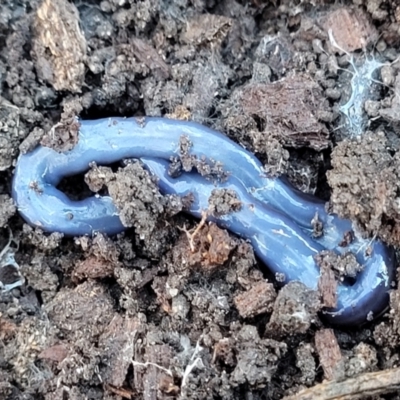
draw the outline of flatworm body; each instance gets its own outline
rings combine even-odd
[[[325,315],[333,324],[356,325],[366,321],[368,316],[381,314],[388,306],[388,291],[394,276],[395,263],[393,249],[376,240],[364,240],[356,234],[352,244],[346,247],[339,246],[352,228],[351,222],[327,213],[322,201],[297,191],[284,180],[265,178],[261,162],[252,154],[220,133],[195,123],[150,117],[139,122],[134,118],[112,118],[81,122],[79,141],[72,151],[61,153],[41,146],[29,154],[19,156],[13,182],[13,197],[22,216],[29,223],[46,231],[59,231],[69,235],[85,235],[100,231],[112,235],[124,230],[115,206],[109,196],[95,196],[79,201],[72,201],[56,187],[62,178],[87,171],[90,163],[109,164],[128,158],[140,158],[149,169],[158,176],[161,192],[182,195],[191,192],[195,199],[189,212],[198,217],[202,209],[206,209],[211,191],[217,187],[234,189],[243,205],[241,210],[213,219],[218,224],[251,241],[257,255],[272,272],[284,274],[286,282],[297,279],[313,289],[317,288],[319,272],[313,257],[322,250],[329,249],[341,253],[352,251],[364,269],[358,276],[354,284],[342,283],[338,284],[338,303],[335,310],[325,310]],[[190,152],[206,162],[219,161],[229,176],[226,182],[213,183],[195,172],[183,173],[179,178],[172,178],[167,175],[168,161],[173,157],[180,157],[180,139],[184,134],[192,144]],[[323,224],[325,234],[320,238],[312,238],[313,225],[312,221],[316,215]]]

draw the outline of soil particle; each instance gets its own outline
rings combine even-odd
[[[159,271],[157,267],[151,267],[148,261],[138,258],[131,264],[131,268],[117,267],[114,270],[114,277],[120,286],[115,288],[119,306],[130,316],[134,316],[139,312],[152,311],[159,306],[154,303],[155,297],[149,289],[148,287],[151,282],[155,294],[158,295],[156,285],[161,279],[165,283],[162,278],[157,276]],[[169,310],[169,304],[166,300],[164,304],[160,301],[159,303],[163,310]]]
[[[209,198],[209,211],[213,216],[218,217],[234,212],[240,211],[242,204],[237,195],[235,191],[230,189],[215,189],[211,192],[211,196]]]
[[[59,344],[61,345],[55,345],[47,348],[42,351],[38,356],[39,359],[43,359],[57,362],[58,363],[62,362],[67,356],[68,354],[68,348],[63,344]]]
[[[218,99],[226,93],[226,87],[229,83],[229,80],[233,78],[233,71],[220,62],[215,67],[211,67],[207,65],[193,65],[194,68],[192,81],[193,87],[185,96],[183,100],[184,106],[191,111],[194,121],[203,122],[207,120],[207,116],[211,113],[213,109],[218,103]]]
[[[26,281],[26,285],[28,289],[35,293],[35,297],[32,297],[32,300],[38,302],[36,297],[40,296],[40,299],[46,303],[53,299],[57,291],[59,283],[59,279],[52,267],[52,256],[45,256],[40,253],[38,253],[32,257],[29,264],[21,264],[21,273],[24,277]],[[28,291],[24,294],[28,297]]]
[[[382,322],[375,327],[374,332],[374,337],[375,341],[379,346],[387,348],[387,353],[391,355],[392,354],[392,350],[400,344],[400,288],[395,288],[397,289],[390,292],[390,304],[389,321]]]
[[[234,301],[236,307],[239,313],[242,318],[251,318],[257,315],[268,313],[272,312],[277,294],[272,284],[267,282],[261,281],[245,292],[239,294],[235,296]]]
[[[22,285],[23,283],[23,279],[20,274],[20,272],[17,266],[6,263],[1,262],[0,275],[0,287],[3,291],[3,288],[17,287]]]
[[[104,330],[111,320],[113,315],[113,301],[103,286],[95,282],[87,281],[72,289],[66,288],[59,291],[52,301],[48,303],[46,309],[50,319],[60,331],[63,335],[67,335],[76,347],[83,348],[91,338],[97,338]],[[88,314],[92,317],[87,318]]]
[[[134,362],[135,387],[138,392],[143,392],[144,398],[148,399],[157,400],[170,399],[170,396],[178,394],[179,390],[178,386],[174,385],[172,374],[168,369],[172,355],[173,357],[173,349],[167,344],[149,343],[149,346],[147,346],[145,355],[146,359],[145,363]]]
[[[206,178],[221,181],[226,180],[229,172],[223,170],[223,164],[217,160],[210,160],[210,162],[206,161],[206,159],[190,153],[190,151],[192,144],[187,136],[184,135],[180,137],[179,147],[180,145],[180,154],[179,159],[174,160],[170,168],[169,172],[171,176],[178,176],[179,166],[184,170],[182,171],[191,172],[194,168],[200,174]]]
[[[361,273],[363,266],[358,263],[353,253],[347,253],[339,255],[331,251],[328,252],[323,252],[323,261],[329,264],[331,268],[335,271],[336,277],[341,280],[346,277],[355,278],[360,271]]]
[[[277,35],[265,35],[260,41],[255,53],[257,66],[255,67],[257,71],[253,70],[253,81],[266,84],[270,79],[271,71],[278,76],[284,76],[289,67],[293,66],[293,58],[295,50],[288,38],[284,36]],[[263,70],[262,66],[266,65],[265,73],[260,76],[259,72]]]
[[[327,13],[329,14],[322,19],[321,24],[327,33],[331,32],[334,39],[340,48],[349,53],[361,49],[365,49],[369,43],[377,42],[378,34],[375,28],[371,23],[366,14],[359,8],[351,8],[341,7],[334,11]]]
[[[320,122],[318,116],[323,109],[324,99],[320,86],[306,75],[297,75],[269,84],[251,84],[243,89],[240,98],[240,103],[245,113],[251,116],[260,118],[263,122],[267,132],[275,131],[287,146],[298,147],[308,146],[319,151],[329,146],[329,134],[324,125]]]
[[[378,234],[386,241],[393,244],[399,244],[399,202],[397,196],[399,178],[398,173],[399,157],[397,153],[393,156],[385,150],[387,146],[387,141],[383,132],[368,132],[357,142],[345,140],[337,145],[332,154],[332,162],[333,170],[327,173],[328,182],[332,188],[332,194],[331,201],[334,212],[345,218],[350,218],[357,221],[361,229],[371,234]]]
[[[50,234],[46,234],[38,228],[33,228],[27,224],[23,224],[23,232],[26,237],[28,243],[37,248],[45,252],[47,252],[56,249],[60,246],[61,241],[64,236],[63,234],[58,232],[54,232]]]
[[[44,130],[40,128],[36,127],[35,127],[21,143],[19,147],[20,153],[25,154],[31,151],[40,144],[40,142],[44,135]]]
[[[107,186],[108,191],[119,211],[119,216],[123,224],[127,227],[135,226],[135,231],[139,239],[144,241],[148,241],[160,221],[161,216],[168,210],[176,213],[183,209],[178,197],[163,197],[159,192],[155,179],[137,162],[133,162],[128,164],[125,168],[119,170],[115,174],[109,167],[98,167],[94,164],[92,169],[86,174],[85,181],[93,192],[101,189],[103,185]],[[155,248],[152,253],[157,254]]]
[[[395,78],[393,94],[389,103],[386,107],[384,105],[379,111],[379,115],[386,120],[395,125],[396,129],[400,122],[400,112],[399,114],[400,100],[399,96],[400,94],[400,75],[399,72]],[[385,75],[382,75],[382,80]]]
[[[291,335],[300,333],[304,333],[309,329],[311,324],[319,321],[317,314],[321,307],[318,293],[311,290],[302,283],[293,281],[287,284],[279,291],[270,320],[265,328],[268,334],[278,337],[283,337],[287,335]]]
[[[169,78],[170,72],[169,66],[165,62],[163,59],[153,47],[142,40],[137,38],[130,38],[130,44],[133,50],[136,57],[140,63],[145,64],[155,77],[157,79],[161,80],[165,80]]]
[[[312,235],[314,238],[318,238],[322,237],[323,233],[323,223],[319,218],[318,213],[317,212],[314,217],[311,221],[312,227],[313,227],[313,231]],[[307,185],[308,190],[303,191],[305,192],[309,192],[310,190],[310,184]]]
[[[375,20],[381,21],[385,20],[388,16],[388,11],[382,8],[381,7],[381,6],[383,2],[382,0],[369,0],[367,1],[366,2],[367,10],[371,15],[371,17]]]
[[[181,37],[183,42],[198,45],[209,43],[216,44],[221,42],[227,34],[232,24],[232,19],[223,16],[203,14],[189,21],[186,30]]]
[[[388,86],[392,86],[395,82],[396,76],[396,69],[394,68],[390,65],[383,65],[381,69],[380,70],[381,79],[383,84]],[[395,91],[397,91],[396,87],[395,86]]]
[[[35,363],[36,359],[43,349],[47,347],[51,342],[56,331],[49,320],[36,317],[25,318],[19,325],[17,334],[8,342],[4,349],[3,356],[6,363],[13,368],[13,380],[21,389],[38,388],[46,382],[52,375],[50,369],[46,368],[36,368]]]
[[[16,156],[18,151],[19,141],[25,136],[25,124],[20,124],[21,112],[19,108],[10,103],[4,102],[0,97],[0,171],[4,171],[12,166],[12,161]]]
[[[51,127],[47,134],[44,135],[40,143],[44,146],[53,148],[55,150],[61,152],[71,150],[77,143],[79,139],[79,123],[77,117],[83,108],[80,102],[79,98],[71,97],[65,100],[63,104],[63,110],[60,121]]]
[[[114,348],[107,347],[108,353],[102,345],[109,346],[105,333],[114,317],[113,302],[103,286],[93,282],[88,281],[72,289],[66,288],[58,292],[56,296],[46,304],[46,311],[53,331],[48,329],[42,335],[47,344],[37,348],[40,354],[44,349],[48,353],[50,348],[55,345],[64,347],[67,354],[61,361],[55,363],[47,358],[48,364],[44,371],[47,371],[47,384],[50,393],[61,384],[69,386],[74,385],[81,380],[90,380],[94,382],[99,382],[99,374],[103,375],[104,371],[112,366],[101,363],[101,357],[108,355],[109,361]],[[94,346],[94,342],[98,343],[103,333],[105,337],[104,342],[99,342],[99,346]]]
[[[316,376],[316,371],[317,367],[315,359],[313,355],[315,352],[314,347],[309,343],[300,343],[296,350],[296,365],[300,370],[302,375],[300,379],[303,384],[310,385],[314,380]]]
[[[0,194],[0,228],[2,228],[6,226],[8,221],[10,217],[14,215],[16,211],[16,208],[13,199],[7,194]]]
[[[256,149],[261,149],[260,153],[265,153],[267,156],[264,167],[265,172],[267,176],[272,178],[277,177],[288,172],[289,166],[289,151],[284,148],[278,139],[272,136],[255,133],[255,145]]]
[[[108,384],[118,388],[123,386],[130,365],[135,354],[138,350],[134,343],[138,340],[141,329],[142,331],[140,318],[123,317],[120,315],[116,314],[100,336],[99,341],[99,347],[105,350],[102,356],[102,361],[104,368],[102,376],[106,384]]]
[[[120,265],[119,260],[120,251],[115,243],[103,235],[99,233],[92,240],[85,238],[80,239],[89,241],[85,246],[87,249],[84,260],[78,262],[75,266],[72,275],[72,280],[76,283],[85,279],[99,279],[113,276],[114,272],[114,269]]]
[[[287,348],[286,343],[281,343],[271,339],[260,339],[260,338],[255,326],[245,325],[241,329],[237,334],[236,339],[238,343],[237,365],[232,375],[233,382],[237,384],[242,384],[246,382],[253,387],[265,387],[270,380],[276,367],[276,362],[285,355]]]
[[[364,105],[365,111],[370,118],[374,118],[378,117],[380,110],[380,104],[378,101],[370,100],[366,100]]]
[[[186,237],[181,235],[180,246],[184,246],[180,250],[181,254],[184,258],[183,262],[184,268],[200,269],[209,274],[225,264],[228,260],[232,251],[238,246],[238,240],[230,236],[226,230],[221,229],[213,223],[200,225],[192,232],[185,231]]]
[[[375,371],[378,363],[377,354],[376,349],[369,345],[365,343],[361,343],[356,345],[352,351],[353,352],[353,356],[349,358],[346,364],[346,376],[351,377],[359,375],[363,373],[368,372]]]

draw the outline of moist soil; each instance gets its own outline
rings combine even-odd
[[[255,399],[353,399],[358,398],[395,399],[399,398],[400,293],[394,283],[389,311],[377,320],[356,328],[332,327],[319,318],[322,296],[296,281],[280,289],[257,260],[249,243],[204,220],[198,221],[182,212],[192,199],[161,195],[155,179],[135,160],[123,166],[93,166],[87,174],[64,179],[59,187],[74,199],[87,197],[93,191],[112,195],[127,231],[116,236],[66,237],[59,233],[45,233],[24,223],[11,199],[11,182],[18,155],[40,144],[65,152],[79,141],[77,116],[90,119],[111,116],[160,116],[195,121],[220,131],[256,154],[270,177],[285,175],[298,189],[329,201],[332,211],[352,220],[365,236],[378,237],[396,247],[400,245],[400,65],[400,7],[395,0],[357,0],[340,2],[325,0],[174,0],[108,0],[100,1],[34,0],[0,1],[0,218],[1,284],[17,283],[13,289],[0,291],[0,399]],[[349,275],[359,272],[354,259],[324,254],[323,267]],[[221,215],[239,207],[234,192],[215,191],[210,210]],[[383,63],[367,82],[356,83],[356,69],[371,57]],[[341,113],[357,84],[364,86],[354,122]],[[348,126],[360,122],[363,134],[354,136]],[[184,166],[193,161],[190,157],[181,157]]]

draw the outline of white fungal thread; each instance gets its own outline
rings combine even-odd
[[[331,29],[328,33],[331,44],[349,56],[351,65],[354,71],[350,84],[351,84],[351,95],[346,103],[339,107],[340,112],[345,116],[346,120],[344,124],[349,137],[357,137],[364,133],[367,127],[369,121],[364,108],[366,100],[376,98],[376,83],[381,83],[373,78],[374,73],[383,66],[388,64],[380,62],[375,58],[365,58],[365,61],[360,66],[356,66],[354,56],[339,46],[334,38]]]
[[[0,252],[0,292],[6,292],[10,291],[15,288],[23,285],[25,281],[20,272],[20,266],[15,260],[14,256],[19,246],[19,242],[13,238],[12,234],[10,229],[10,236],[9,240],[7,244]],[[11,267],[13,270],[12,276],[13,280],[9,282],[3,282],[1,279],[5,277],[6,275],[10,275],[10,271],[4,272],[8,267],[9,271]]]
[[[374,58],[369,59],[365,59],[364,63],[357,69],[353,58],[353,56],[350,62],[354,70],[354,74],[351,83],[351,87],[352,91],[349,100],[339,108],[340,112],[346,117],[345,127],[348,132],[350,137],[357,137],[364,133],[368,124],[368,119],[364,107],[366,100],[376,98],[376,85],[373,84],[377,82],[373,78],[375,71],[385,65]]]

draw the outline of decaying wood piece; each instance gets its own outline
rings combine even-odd
[[[86,57],[87,45],[83,32],[79,26],[80,20],[79,13],[75,5],[65,0],[44,0],[40,7],[38,8],[34,25],[33,50],[33,54],[36,64],[36,68],[39,78],[50,83],[57,91],[66,90],[73,92],[81,92],[81,87],[84,80],[85,70],[85,66],[84,62]]]
[[[368,373],[342,381],[338,381],[326,382],[301,391],[294,395],[285,397],[283,400],[349,400],[364,399],[370,396],[377,396],[393,392],[400,389],[400,368]]]

